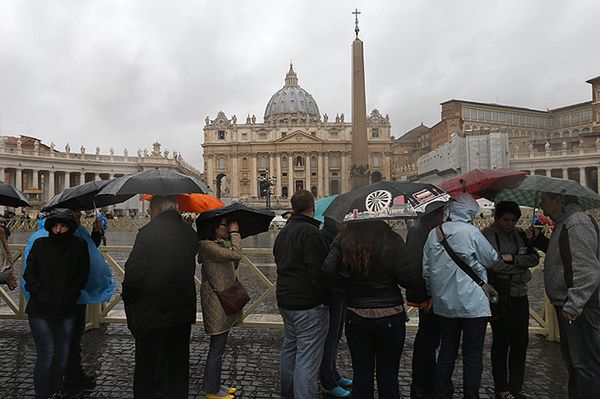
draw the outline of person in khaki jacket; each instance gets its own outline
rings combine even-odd
[[[221,385],[221,376],[222,362],[229,330],[242,319],[242,312],[227,316],[216,293],[232,287],[236,281],[235,271],[242,257],[241,242],[238,223],[224,218],[213,221],[207,221],[203,228],[199,231],[200,245],[198,260],[202,264],[201,269],[202,283],[200,291],[202,313],[205,331],[210,337],[210,344],[203,379],[203,387],[207,399],[224,398],[231,399],[236,388],[228,387]]]

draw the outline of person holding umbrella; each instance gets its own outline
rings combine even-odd
[[[4,224],[0,224],[0,284],[6,284],[10,290],[14,290],[17,285],[16,278],[13,272],[13,258],[8,246],[8,235],[9,230]]]
[[[580,197],[548,192],[542,192],[540,205],[545,214],[555,221],[556,225],[549,239],[532,226],[529,229],[529,235],[535,235],[534,245],[546,253],[544,264],[544,283],[547,295],[556,310],[560,333],[561,350],[569,375],[568,390],[570,399],[586,399],[598,397],[598,383],[600,377],[600,242],[598,225],[592,216],[583,212]]]
[[[221,372],[224,354],[228,336],[230,329],[242,319],[242,309],[232,314],[227,314],[220,301],[217,293],[232,287],[237,283],[236,269],[242,258],[240,227],[238,222],[222,217],[203,221],[198,233],[200,244],[198,259],[201,264],[202,283],[200,293],[203,319],[205,332],[210,336],[209,350],[204,370],[203,387],[207,399],[226,398],[231,399],[233,394],[238,389],[221,385]]]
[[[155,195],[150,204],[151,221],[140,229],[129,257],[126,262],[121,296],[124,303],[128,326],[135,339],[135,366],[133,386],[134,398],[139,399],[153,398],[156,391],[155,376],[159,354],[165,371],[165,388],[169,398],[178,399],[187,398],[189,389],[189,344],[192,324],[196,321],[195,257],[198,250],[198,240],[194,229],[183,221],[177,209],[177,202],[173,196]]]
[[[76,301],[85,285],[90,271],[90,262],[86,242],[82,239],[73,235],[77,227],[71,210],[57,209],[52,211],[45,221],[44,226],[49,233],[49,237],[42,237],[35,241],[27,258],[27,267],[23,274],[26,289],[31,294],[26,310],[37,352],[36,364],[34,370],[34,382],[36,398],[62,397],[59,392],[66,369],[70,348],[71,337],[74,331],[77,308]]]

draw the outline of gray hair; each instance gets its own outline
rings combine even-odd
[[[171,210],[178,211],[178,204],[175,196],[166,196],[154,195],[150,203],[150,207],[157,210],[159,214]]]

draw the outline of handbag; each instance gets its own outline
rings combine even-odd
[[[244,306],[249,302],[250,298],[247,291],[240,281],[236,278],[235,283],[230,287],[222,291],[218,291],[209,283],[213,288],[213,290],[217,296],[223,308],[226,315],[232,315],[242,311]]]
[[[462,260],[453,250],[450,246],[445,236],[441,225],[436,228],[436,234],[438,239],[441,243],[450,257],[458,267],[474,281],[477,285],[481,287],[491,304],[495,304],[499,302],[499,297],[498,293],[492,285],[487,283],[477,275],[477,273]]]

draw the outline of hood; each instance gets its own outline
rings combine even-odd
[[[46,218],[44,224],[44,228],[52,235],[51,228],[57,223],[63,223],[69,227],[67,234],[73,234],[78,226],[74,219],[72,210],[59,208],[52,210]]]
[[[476,215],[479,210],[479,205],[473,197],[468,193],[461,193],[452,197],[453,199],[450,203],[448,207],[449,219],[452,221],[466,222],[467,223],[472,221]]]

